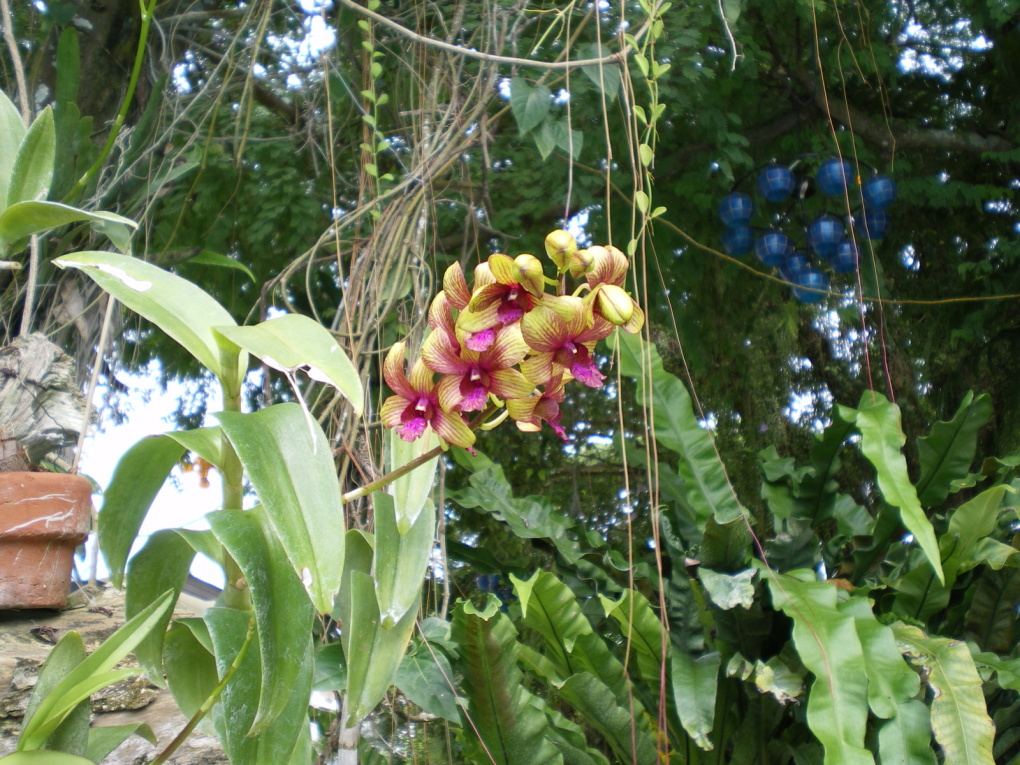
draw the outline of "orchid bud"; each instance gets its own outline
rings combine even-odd
[[[620,326],[627,324],[634,314],[635,306],[634,301],[621,287],[611,284],[603,284],[598,290],[597,297],[599,312],[606,320],[615,325]]]
[[[520,254],[514,260],[517,272],[517,281],[531,294],[537,297],[543,295],[545,288],[543,270],[541,260],[530,254]]]
[[[626,256],[616,247],[609,245],[605,247],[599,246],[588,248],[594,258],[594,264],[587,274],[588,283],[593,287],[599,284],[607,284],[622,285],[624,279],[629,266],[629,262]]]
[[[554,263],[561,274],[568,269],[571,256],[577,251],[578,247],[576,240],[569,232],[560,229],[552,232],[545,237],[545,248],[548,256]]]
[[[588,249],[579,249],[570,257],[568,266],[571,276],[576,279],[585,275],[590,271],[594,264],[594,258]]]

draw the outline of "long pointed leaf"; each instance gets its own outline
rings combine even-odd
[[[921,473],[917,485],[917,491],[921,504],[926,507],[937,506],[945,500],[950,490],[952,481],[966,476],[975,454],[977,445],[977,432],[990,419],[992,412],[991,400],[987,393],[976,397],[970,391],[964,398],[952,420],[935,422],[929,435],[918,439],[918,454],[920,459]]]
[[[26,133],[17,153],[7,193],[7,206],[28,200],[36,201],[45,199],[49,192],[54,170],[55,154],[55,132],[52,108],[47,106],[36,118]]]
[[[227,326],[215,328],[218,332],[271,367],[286,372],[292,372],[299,369],[305,371],[312,379],[332,385],[346,397],[359,417],[363,410],[364,391],[358,371],[330,332],[314,320],[298,314],[287,314],[252,326]]]
[[[221,510],[206,515],[213,532],[240,567],[248,584],[255,613],[262,673],[257,712],[246,735],[253,736],[265,731],[289,703],[290,689],[311,684],[310,679],[299,676],[302,671],[310,671],[306,657],[308,638],[312,631],[314,612],[303,586],[291,567],[283,550],[273,534],[261,508],[257,507],[251,511]]]
[[[545,642],[545,655],[553,662],[565,678],[578,671],[578,667],[570,660],[577,637],[592,633],[592,627],[582,612],[572,591],[551,573],[538,571],[529,580],[523,581],[511,574],[510,578],[520,602],[523,622],[541,634]]]
[[[179,462],[185,451],[183,446],[173,439],[162,436],[150,436],[139,441],[122,456],[115,469],[111,482],[103,496],[103,504],[99,516],[99,545],[109,567],[111,584],[122,588],[124,571],[131,548],[149,508],[173,467]]]
[[[435,507],[431,500],[426,500],[424,511],[420,513],[409,530],[402,535],[398,530],[393,496],[377,491],[373,496],[374,517],[376,526],[374,572],[376,594],[384,630],[393,628],[411,608],[417,606],[424,575],[434,548],[436,517]]]
[[[252,414],[222,412],[216,416],[235,450],[295,571],[303,583],[318,613],[330,613],[343,571],[344,519],[337,479],[328,442],[317,423],[308,420],[297,403],[278,404]]]
[[[64,678],[86,658],[84,643],[79,632],[72,631],[64,634],[52,649],[41,669],[22,718],[23,727],[28,725],[41,704]],[[88,700],[83,700],[43,744],[44,746],[71,754],[82,755],[86,754],[91,710]]]
[[[83,271],[101,287],[129,308],[152,322],[183,347],[218,378],[230,396],[237,396],[248,362],[247,353],[225,354],[212,328],[236,324],[228,311],[206,292],[185,279],[139,259],[114,253],[89,251],[76,253],[55,259],[54,264],[61,268],[73,268]],[[0,217],[1,227],[10,210]]]
[[[992,749],[995,727],[987,712],[981,679],[965,642],[929,636],[917,627],[899,624],[893,627],[897,639],[913,663],[928,670],[928,685],[932,688],[931,725],[936,740],[943,750],[946,763],[961,763],[965,765],[993,765]]]
[[[715,747],[710,737],[714,721],[721,657],[718,652],[711,652],[695,658],[673,646],[671,650],[671,680],[676,706],[681,724],[698,746],[705,751],[710,751]]]
[[[0,91],[0,210],[7,208],[7,190],[9,186],[15,160],[26,131],[25,124],[19,111],[6,94]]]
[[[19,750],[33,749],[41,745],[78,703],[89,697],[91,693],[126,676],[136,674],[136,670],[110,671],[122,658],[129,654],[172,606],[172,593],[168,593],[125,624],[108,638],[86,659],[69,673],[40,704],[35,714],[22,731],[18,746]],[[105,678],[104,684],[92,688],[95,678]]]
[[[518,668],[516,632],[507,617],[499,612],[494,601],[490,601],[489,607],[480,613],[468,603],[462,604],[453,613],[452,634],[460,649],[460,667],[465,676],[464,686],[469,698],[468,714],[473,724],[467,736],[466,754],[471,762],[495,765],[518,765],[522,763],[562,763],[562,756],[544,734],[549,725],[545,715],[530,704],[532,694],[524,687],[522,674]]]
[[[433,488],[439,457],[433,459],[395,480],[387,491],[393,495],[398,529],[401,534],[406,534],[411,525],[415,522]],[[423,437],[412,442],[404,441],[395,430],[390,430],[388,442],[389,446],[389,470],[394,470],[410,462],[439,444],[438,436],[428,427]]]
[[[793,620],[793,641],[804,664],[815,676],[810,688],[807,706],[807,721],[811,730],[825,748],[825,765],[873,765],[874,759],[864,746],[868,709],[868,684],[862,646],[852,617],[841,613],[836,606],[838,588],[828,582],[802,581],[790,575],[771,574],[768,578],[773,604]]]
[[[899,408],[878,393],[864,392],[856,420],[861,436],[861,451],[876,470],[879,489],[887,502],[900,510],[900,517],[904,525],[911,532],[926,555],[941,583],[945,586],[945,578],[942,568],[940,551],[933,527],[922,509],[915,489],[909,479],[905,457],[901,450],[906,438],[901,430]]]

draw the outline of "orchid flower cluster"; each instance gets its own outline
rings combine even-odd
[[[546,422],[562,439],[568,440],[560,419],[565,385],[572,380],[592,388],[601,388],[605,378],[596,365],[593,348],[617,326],[636,334],[644,324],[644,313],[623,287],[629,263],[622,251],[610,245],[581,249],[571,234],[559,229],[546,236],[545,250],[557,269],[558,280],[545,277],[541,260],[528,253],[513,258],[498,252],[476,267],[471,288],[459,264],[454,264],[445,271],[442,290],[434,297],[427,320],[432,330],[405,376],[405,343],[395,343],[384,361],[384,378],[394,393],[382,405],[381,420],[405,441],[415,441],[430,426],[446,444],[470,448],[476,439],[473,430],[485,417],[502,408],[504,413],[480,427],[487,429],[510,417],[523,432],[538,432]],[[573,294],[566,294],[566,274],[582,281]],[[555,293],[546,292],[546,286],[556,286]]]

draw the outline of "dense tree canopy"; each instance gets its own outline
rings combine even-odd
[[[606,389],[572,389],[562,406],[571,442],[503,426],[479,439],[480,455],[452,454],[443,465],[448,569],[461,594],[478,595],[476,576],[526,574],[553,565],[591,620],[600,605],[594,595],[644,589],[676,647],[702,654],[719,640],[750,663],[776,659],[811,595],[792,579],[742,614],[706,603],[696,566],[735,576],[757,557],[783,571],[818,567],[862,586],[890,585],[886,615],[917,606],[915,622],[1009,658],[1015,653],[1015,614],[1005,643],[979,639],[965,612],[975,597],[1015,594],[1020,580],[988,561],[946,584],[937,607],[917,595],[921,566],[896,545],[915,526],[891,514],[884,473],[866,447],[836,456],[843,444],[874,443],[865,391],[898,405],[910,480],[934,480],[921,438],[939,421],[984,421],[952,493],[918,494],[941,535],[953,510],[973,499],[972,461],[1003,482],[1020,446],[1020,262],[1020,99],[1020,5],[1016,2],[896,0],[566,4],[461,0],[422,3],[339,0],[228,2],[106,0],[15,3],[1,56],[3,91],[32,111],[54,107],[59,162],[49,199],[118,212],[140,222],[133,253],[201,284],[243,324],[288,312],[308,315],[329,329],[355,362],[369,392],[365,418],[323,387],[309,382],[305,396],[331,438],[343,487],[353,489],[383,471],[378,411],[387,393],[379,370],[385,350],[404,337],[415,353],[428,332],[427,308],[452,263],[469,270],[495,252],[542,254],[546,232],[568,225],[585,244],[614,243],[632,259],[628,288],[644,306],[663,369],[643,373],[673,395],[646,420],[652,393],[630,383],[642,366],[600,345]],[[859,267],[834,273],[818,303],[798,301],[784,272],[724,251],[718,205],[733,189],[751,194],[759,208],[755,226],[782,225],[803,248],[807,227],[820,213],[861,216],[861,183],[879,172],[898,185],[887,237],[858,237]],[[71,250],[98,246],[99,234],[82,225],[43,238],[35,325],[77,351],[83,374],[94,363],[105,303],[96,287],[48,262]],[[150,325],[124,314],[113,346],[101,349],[105,372],[157,358],[167,375],[199,376],[198,366]],[[844,197],[814,190],[772,207],[756,193],[757,171],[772,162],[794,166],[806,178],[837,154],[857,173]],[[753,706],[756,724],[784,732],[796,756],[815,757],[802,716],[732,698],[716,719],[735,723]],[[23,272],[0,271],[0,315],[7,338],[17,333],[27,284]],[[542,496],[530,509],[533,533],[508,532],[498,493]],[[292,397],[286,379],[266,367],[246,392],[254,409]],[[705,470],[733,497],[705,508],[689,497]],[[624,761],[609,724],[592,713],[601,751]],[[697,436],[669,418],[673,407],[690,409]],[[1017,706],[990,693],[990,708],[1012,721]],[[650,710],[668,694],[654,682],[639,700]],[[486,495],[475,478],[491,468],[485,454],[500,464]],[[350,510],[352,524],[371,528],[369,504]],[[802,673],[818,668],[807,656],[783,665]],[[755,757],[721,738],[736,762]],[[1017,746],[1012,738],[995,755],[1006,763]],[[811,497],[819,502],[809,517],[798,515]],[[751,522],[733,531],[742,507]],[[574,686],[557,687],[569,704]],[[995,532],[1009,543],[1005,520]]]

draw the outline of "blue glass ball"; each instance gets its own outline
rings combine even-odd
[[[752,229],[747,225],[733,227],[727,227],[722,236],[722,246],[724,251],[731,256],[742,256],[748,254],[754,246],[754,234]]]
[[[809,268],[799,273],[793,280],[795,286],[793,292],[796,299],[803,303],[817,303],[825,297],[825,293],[817,290],[829,291],[829,281],[821,271]]]
[[[733,192],[724,197],[719,208],[719,216],[726,226],[733,227],[748,224],[753,214],[753,204],[749,195],[741,192]]]
[[[841,196],[845,194],[848,186],[855,175],[852,166],[847,161],[835,158],[825,161],[819,168],[816,178],[818,187],[821,192],[829,196]]]
[[[839,243],[844,237],[845,233],[842,223],[832,215],[822,215],[810,224],[807,231],[808,242],[814,252],[824,258],[830,257],[835,251]]]
[[[766,266],[777,267],[782,266],[786,259],[794,250],[793,243],[787,235],[779,231],[770,231],[759,236],[755,242],[754,249],[756,255]]]
[[[795,188],[796,180],[794,174],[788,167],[773,165],[762,170],[758,177],[758,190],[770,202],[781,202],[789,198]]]
[[[891,216],[886,210],[879,210],[873,211],[865,209],[855,218],[855,224],[861,236],[870,240],[879,240],[883,238],[888,234],[891,224]]]
[[[810,265],[808,258],[803,253],[793,252],[787,256],[783,264],[780,268],[780,275],[787,281],[793,282],[803,271],[809,269]]]
[[[882,175],[875,175],[865,181],[862,187],[862,196],[865,207],[869,210],[877,211],[886,209],[895,201],[897,193],[896,184],[889,177]]]
[[[837,246],[835,251],[829,258],[829,263],[835,272],[840,273],[852,273],[856,271],[857,267],[859,251],[855,243],[847,239],[843,239]]]

